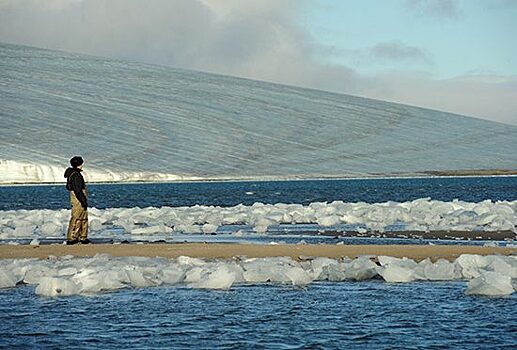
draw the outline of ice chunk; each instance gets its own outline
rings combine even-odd
[[[256,233],[263,234],[267,232],[268,226],[266,225],[256,225],[258,226],[254,226],[253,229]]]
[[[215,233],[218,227],[217,225],[211,224],[204,224],[201,229],[203,233],[208,234]]]
[[[297,266],[294,266],[286,270],[286,275],[293,285],[298,286],[304,286],[310,284],[312,281],[312,279],[308,273],[302,268]]]
[[[5,288],[10,288],[16,286],[17,282],[17,281],[14,275],[8,271],[2,268],[0,268],[0,289]]]
[[[470,280],[467,287],[466,294],[484,295],[491,296],[500,296],[512,294],[514,291],[511,278],[496,272],[488,271],[483,271],[480,276]]]
[[[67,296],[72,295],[79,294],[79,289],[77,285],[72,281],[68,279],[63,278],[51,277],[44,277],[40,279],[40,280],[38,285],[35,290],[36,294],[44,296]]]
[[[58,277],[69,276],[75,275],[77,273],[77,269],[74,267],[65,267],[59,270],[58,269],[57,275]]]
[[[187,270],[185,277],[185,283],[195,285],[199,283],[204,280],[209,273],[209,267],[204,264],[200,266],[195,266]]]
[[[197,258],[194,258],[186,256],[179,256],[176,260],[178,264],[182,265],[193,266],[201,266],[205,264],[205,261],[201,259]]]
[[[136,267],[132,267],[134,268],[127,268],[125,271],[129,280],[129,283],[134,287],[140,288],[152,286],[156,285],[155,281],[152,280],[146,277],[140,269]]]
[[[377,275],[377,265],[366,256],[362,256],[350,262],[344,264],[344,275],[345,279],[357,280],[358,281],[370,279]]]
[[[320,277],[323,277],[328,280],[331,281],[337,282],[338,281],[342,281],[346,279],[346,276],[344,270],[344,266],[341,264],[335,263],[337,264],[332,264],[326,265],[323,269],[323,271]]]
[[[12,260],[4,260],[1,262],[10,262],[2,267],[3,263],[0,263],[0,270],[4,269],[9,275],[13,276],[16,282],[22,282],[27,271],[29,266],[38,259],[14,259]]]
[[[487,264],[486,258],[482,256],[478,255],[470,254],[462,254],[457,258],[455,262],[459,267],[460,272],[462,273],[463,277],[468,279],[475,278],[480,276],[480,269],[483,269]]]
[[[185,269],[181,268],[180,266],[175,264],[176,265],[170,265],[166,267],[160,271],[158,276],[161,281],[166,284],[170,284],[171,285],[183,282],[185,278]]]
[[[396,265],[405,267],[409,269],[414,269],[417,265],[417,264],[414,260],[406,258],[399,258],[387,256],[378,256],[378,260],[381,265],[381,266]]]
[[[22,282],[29,284],[38,284],[43,277],[49,277],[57,275],[57,270],[38,262],[39,263],[28,265],[25,275]]]
[[[441,259],[434,263],[425,264],[423,271],[423,274],[426,280],[453,280],[461,277],[461,273],[455,269],[456,265],[444,259]]]
[[[72,277],[72,280],[79,286],[80,292],[85,294],[96,293],[103,291],[114,290],[123,288],[127,286],[123,281],[133,282],[126,272],[115,268],[104,271],[98,271],[94,269],[90,269],[86,268]],[[143,282],[139,280],[132,285],[138,287],[147,286]],[[138,277],[143,277],[139,275]]]
[[[61,235],[62,225],[52,222],[47,222],[40,227],[40,231],[42,235],[46,236],[50,236]]]
[[[100,231],[102,228],[102,224],[101,220],[97,219],[92,219],[89,223],[89,228],[93,231]]]
[[[13,232],[13,235],[23,237],[31,236],[36,228],[36,226],[32,224],[26,222],[22,222],[18,225],[17,225]]]
[[[404,258],[402,259],[384,256],[379,256],[378,259],[382,267],[377,267],[377,271],[379,275],[381,275],[386,282],[392,282],[396,283],[405,282],[410,282],[418,279],[413,270],[417,268],[417,263],[410,259]]]
[[[334,215],[331,215],[327,216],[320,217],[317,219],[317,223],[322,226],[327,227],[333,226],[338,224],[340,223],[340,219],[338,216]]]
[[[378,272],[383,278],[387,282],[393,283],[410,282],[416,280],[415,275],[411,269],[403,266],[397,265],[389,265],[385,267],[378,268]]]
[[[320,257],[313,259],[311,262],[311,269],[310,273],[313,280],[327,280],[328,278],[328,269],[326,269],[327,266],[332,265],[337,265],[338,263],[336,260],[324,257]]]
[[[484,260],[488,263],[485,267],[486,270],[497,272],[512,278],[517,278],[517,256],[498,256],[492,255],[494,256],[486,256]]]
[[[244,278],[246,282],[257,283],[261,283],[270,281],[271,275],[270,267],[265,264],[262,259],[249,259],[243,263],[242,266],[244,270]]]
[[[269,258],[246,259],[241,265],[244,271],[243,276],[245,281],[253,283],[270,282],[288,282],[292,283],[292,280],[287,275],[288,270],[294,266],[300,266],[291,259],[286,257],[271,257]]]
[[[200,279],[191,285],[196,288],[228,290],[232,285],[236,279],[235,271],[231,270],[225,263],[218,263],[212,270],[202,275]]]

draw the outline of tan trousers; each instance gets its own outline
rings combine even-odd
[[[67,235],[67,240],[84,240],[87,238],[88,230],[88,218],[87,209],[83,208],[81,204],[73,191],[70,191],[70,200],[72,208],[71,211],[71,217],[68,228]],[[83,190],[83,192],[86,197],[86,190]]]

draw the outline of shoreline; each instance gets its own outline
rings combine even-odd
[[[88,184],[95,185],[123,185],[146,184],[177,184],[200,183],[217,183],[240,182],[270,182],[293,181],[321,181],[336,180],[340,181],[347,180],[386,180],[409,179],[465,178],[513,177],[517,177],[517,170],[513,170],[507,172],[481,173],[473,173],[458,171],[442,171],[444,172],[436,171],[402,175],[376,175],[374,174],[362,176],[333,176],[311,177],[290,177],[280,178],[276,177],[242,178],[217,178],[195,179],[173,180],[158,180],[154,181],[150,180],[108,181],[89,181]],[[59,182],[0,182],[0,187],[37,186],[51,186],[64,184],[64,180]]]
[[[288,256],[294,259],[302,259],[308,257],[326,257],[336,259],[345,257],[354,258],[361,256],[379,256],[383,255],[401,258],[404,257],[419,261],[429,258],[434,261],[441,258],[452,261],[462,254],[492,255],[496,254],[507,255],[517,255],[517,248],[455,245],[318,245],[295,245],[289,244],[267,245],[214,243],[181,243],[165,244],[97,244],[68,246],[64,245],[41,245],[37,246],[25,245],[0,245],[0,259],[13,259],[30,258],[47,259],[51,256],[61,256],[89,257],[99,254],[107,254],[118,257],[131,256],[174,258],[181,256],[210,259],[230,259],[242,257],[254,258]]]

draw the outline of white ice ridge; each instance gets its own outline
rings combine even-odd
[[[394,226],[403,231],[512,231],[517,233],[517,201],[493,201],[487,200],[477,203],[460,201],[444,202],[423,198],[402,203],[394,202],[374,203],[316,202],[306,206],[299,204],[270,204],[256,203],[250,206],[240,205],[232,207],[202,206],[182,207],[114,208],[101,210],[93,208],[89,209],[90,231],[92,236],[99,235],[106,237],[113,228],[119,228],[126,235],[139,236],[166,235],[176,233],[214,233],[220,226],[237,225],[248,225],[257,233],[267,233],[269,227],[281,224],[316,224],[324,228],[335,228],[341,225],[350,225],[360,232],[374,231],[383,232]],[[0,211],[0,239],[22,238],[63,237],[70,215],[69,210],[26,210]]]
[[[64,173],[64,168],[67,163],[53,165],[51,164],[35,164],[31,163],[0,159],[0,184],[29,183],[54,183],[65,182]],[[188,177],[171,174],[152,172],[121,171],[115,172],[108,169],[98,169],[89,167],[84,173],[87,182],[117,182],[146,181],[150,182],[157,181],[173,181],[200,180],[200,178],[194,177]]]
[[[112,257],[103,253],[90,258],[52,257],[46,260],[30,259],[10,259],[0,260],[0,288],[9,288],[21,284],[36,285],[35,294],[46,296],[62,296],[82,294],[91,294],[131,287],[148,287],[164,285],[184,285],[196,288],[217,289],[228,290],[232,285],[246,283],[253,284],[270,282],[291,284],[297,286],[305,286],[314,281],[342,281],[351,280],[358,281],[381,277],[387,282],[394,283],[418,281],[438,281],[469,280],[465,294],[498,296],[512,294],[517,286],[517,256],[497,256],[462,255],[455,261],[439,260],[433,263],[429,258],[418,263],[410,259],[379,256],[378,263],[372,261],[372,257],[363,256],[353,260],[346,258],[338,260],[320,257],[315,258],[307,257],[299,261],[286,257],[252,258],[241,257],[228,260],[207,260],[182,256],[176,259],[133,257]]]

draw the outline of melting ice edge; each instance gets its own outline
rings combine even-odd
[[[380,278],[390,283],[398,283],[418,281],[441,281],[468,280],[466,294],[497,296],[511,295],[517,288],[517,257],[493,255],[485,256],[466,254],[460,255],[453,263],[443,258],[433,263],[429,258],[416,263],[413,259],[378,256],[375,263],[370,256],[362,256],[352,260],[347,258],[337,260],[323,257],[308,257],[299,261],[286,257],[248,258],[242,257],[229,260],[208,260],[183,256],[173,259],[137,257],[114,257],[104,254],[98,254],[93,257],[79,258],[70,256],[60,257],[52,256],[45,260],[35,259],[8,259],[0,260],[0,288],[10,288],[22,284],[36,285],[35,294],[53,297],[57,296],[86,295],[134,287],[139,288],[166,285],[180,285],[195,288],[227,290],[234,284],[280,283],[296,286],[305,286],[315,281],[359,281]]]

